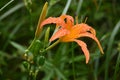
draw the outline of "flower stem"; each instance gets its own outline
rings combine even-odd
[[[73,60],[72,64],[72,68],[73,76],[74,80],[76,80],[75,72],[75,68],[74,59],[74,53],[73,46],[73,42],[72,44],[72,62]]]
[[[35,37],[32,42],[28,48],[28,50],[31,48],[37,39],[36,37]]]
[[[46,51],[52,48],[57,45],[60,41],[61,40],[57,40],[56,42],[51,45],[47,48],[44,50]]]

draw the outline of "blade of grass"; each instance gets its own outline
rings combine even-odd
[[[107,50],[106,55],[105,68],[105,79],[103,80],[108,80],[108,75],[109,65],[111,52],[112,48],[113,42],[118,31],[119,31],[120,25],[120,20],[119,20],[112,32],[111,36],[110,37]]]
[[[99,50],[98,50],[94,53],[99,55],[99,56],[96,56],[95,58],[94,71],[94,75],[93,73],[94,77],[94,80],[99,80],[97,79],[98,75],[97,77],[98,73],[99,62],[100,55],[100,54]]]
[[[2,15],[0,17],[0,21],[7,17],[8,16],[16,11],[24,6],[24,4],[22,3],[20,3],[18,4],[6,12]]]
[[[79,0],[78,6],[77,9],[76,14],[77,16],[80,12],[83,1],[84,0]]]
[[[67,0],[66,6],[65,7],[62,13],[62,14],[66,14],[71,3],[71,0]]]
[[[25,53],[26,48],[23,46],[15,42],[11,41],[10,44],[14,47],[20,51],[22,52],[20,53]]]
[[[115,70],[113,78],[113,80],[117,80],[117,76],[116,78],[117,74],[117,71],[119,71],[120,67],[119,68],[120,62],[120,53],[119,51],[116,63]]]
[[[15,0],[10,0],[9,2],[5,4],[1,9],[0,7],[0,11],[1,11],[11,3]]]

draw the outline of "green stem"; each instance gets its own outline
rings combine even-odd
[[[116,80],[117,80],[117,71],[119,71],[120,59],[120,53],[119,51],[118,56],[116,62],[114,76],[113,74],[113,79]]]
[[[60,41],[61,40],[57,40],[56,42],[51,45],[47,48],[44,50],[46,51],[52,48],[57,45]]]
[[[33,45],[37,39],[36,37],[35,37],[30,45],[27,50],[29,50]]]
[[[72,64],[72,68],[73,76],[74,80],[76,79],[75,76],[75,71],[74,58],[74,53],[73,46],[73,42],[72,44],[72,60],[73,60]]]

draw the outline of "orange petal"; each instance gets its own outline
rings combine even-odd
[[[61,15],[60,18],[64,20],[65,18],[73,23],[74,21],[73,17],[68,15]]]
[[[65,22],[61,19],[59,17],[57,18],[50,17],[46,19],[42,22],[40,27],[42,28],[44,25],[53,23],[57,25],[58,26],[65,27]]]
[[[95,43],[97,43],[100,50],[102,54],[104,54],[103,50],[98,39],[97,40],[96,36],[90,33],[86,32],[86,33],[79,34],[79,37],[87,37],[91,38],[97,42]]]
[[[59,29],[50,39],[50,42],[54,40],[63,36],[69,33],[69,31],[64,28]]]
[[[80,23],[82,24],[78,24],[74,25],[72,31],[76,31],[80,33],[86,32],[89,31],[93,34],[96,35],[96,31],[90,26],[84,23]]]
[[[84,53],[84,54],[86,58],[86,65],[88,62],[90,57],[89,52],[87,48],[86,42],[85,44],[83,41],[79,40],[75,40],[77,39],[73,40],[78,43],[78,44],[81,48]]]
[[[65,21],[66,25],[67,30],[68,29],[72,29],[71,28],[74,24],[74,20],[72,16],[66,15],[61,15],[60,18]],[[66,18],[66,22],[65,20]]]

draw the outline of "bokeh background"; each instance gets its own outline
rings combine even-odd
[[[85,62],[85,58],[83,52],[82,52],[80,47],[75,43],[60,43],[55,47],[47,52],[45,56],[46,60],[44,65],[41,68],[37,76],[37,80],[119,80],[120,78],[120,0],[0,0],[0,80],[27,80],[28,72],[27,74],[26,70],[23,65],[23,61],[24,61],[23,57],[25,50],[30,44],[34,37],[34,35],[40,14],[43,6],[46,1],[49,3],[47,17],[53,16],[55,17],[59,16],[64,13],[65,15],[65,13],[74,17],[78,15],[79,23],[84,22],[86,17],[88,18],[86,22],[89,25],[96,29],[98,39],[99,39],[104,50],[104,55],[101,54],[98,48],[98,47],[94,41],[88,38],[83,38],[81,39],[87,43],[91,58],[89,63],[87,65]],[[54,26],[52,27],[51,25],[51,34],[52,34],[54,30]],[[39,39],[43,42],[44,35]]]

